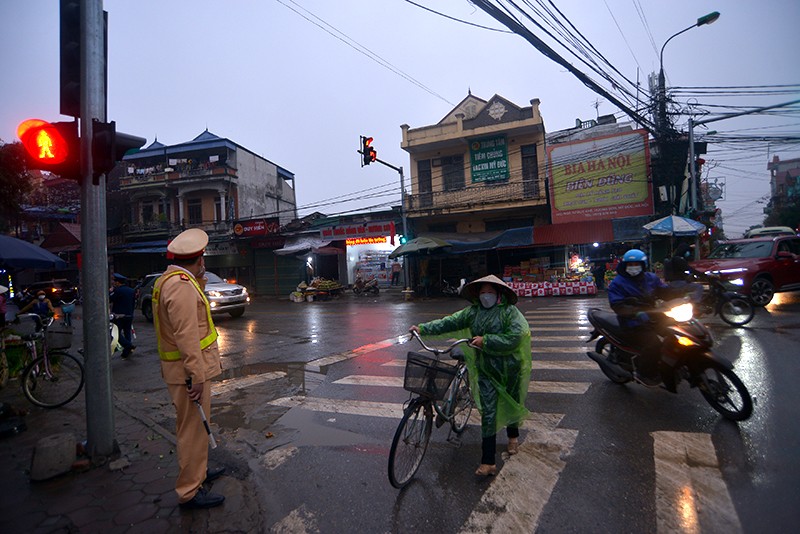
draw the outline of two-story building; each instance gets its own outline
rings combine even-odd
[[[576,258],[600,254],[600,245],[641,240],[642,226],[654,212],[647,133],[617,122],[610,116],[597,121],[578,121],[575,127],[547,137],[537,98],[522,108],[497,94],[487,101],[470,94],[437,124],[416,128],[402,125],[402,148],[410,154],[411,189],[404,206],[415,236],[437,237],[453,244],[430,255],[417,254],[416,287],[430,285],[434,291],[446,280],[452,284],[464,277],[468,278],[487,273],[528,280],[579,275],[574,267]]]
[[[253,253],[248,238],[254,236],[261,238],[278,233],[281,225],[297,218],[294,174],[228,139],[220,137],[206,130],[191,141],[168,146],[157,141],[137,152],[124,157],[119,182],[121,192],[127,196],[126,211],[123,215],[122,236],[109,249],[117,270],[129,276],[139,276],[163,269],[167,242],[183,230],[192,227],[203,228],[209,235],[206,262],[207,268],[226,278],[233,278],[245,284],[255,284]],[[259,231],[252,234],[243,234],[241,221],[256,221]],[[278,248],[283,244],[277,241],[272,246]]]

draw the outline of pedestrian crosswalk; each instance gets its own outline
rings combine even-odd
[[[461,528],[461,532],[511,531],[518,532],[534,532],[564,469],[567,465],[580,433],[579,429],[562,428],[561,424],[565,414],[538,411],[539,404],[563,406],[565,411],[596,383],[606,380],[595,363],[585,356],[591,345],[586,343],[591,327],[585,317],[586,310],[597,305],[596,301],[565,300],[542,309],[524,312],[532,331],[532,378],[528,392],[534,396],[528,404],[534,411],[523,426],[523,437],[518,455],[507,459]],[[703,520],[701,511],[716,518],[724,517],[724,532],[742,532],[741,526],[729,494],[709,435],[665,431],[652,433],[655,482],[653,489],[658,532],[678,531],[702,532]],[[403,402],[386,402],[382,398],[395,398],[379,388],[403,389],[405,359],[394,357],[374,365],[352,366],[359,371],[332,379],[331,384],[346,389],[334,399],[310,395],[287,396],[268,401],[272,406],[324,413],[398,420],[403,416]],[[400,338],[392,338],[309,363],[311,369],[342,362],[393,346]],[[480,425],[480,415],[474,410],[469,424]],[[553,398],[553,402],[539,403],[541,394]],[[517,490],[522,485],[529,489],[523,492]]]

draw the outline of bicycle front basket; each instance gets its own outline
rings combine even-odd
[[[423,354],[412,352],[408,352],[405,370],[404,387],[408,391],[436,400],[443,400],[456,373],[456,367]]]

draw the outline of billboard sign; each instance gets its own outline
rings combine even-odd
[[[470,145],[471,171],[472,183],[504,181],[507,181],[509,177],[506,137],[502,135],[493,137],[471,140]]]
[[[553,224],[571,222],[610,219],[634,216],[649,215],[653,214],[653,201],[650,174],[650,158],[647,133],[644,129],[579,141],[556,144],[548,147],[548,166],[550,173],[551,216]]]

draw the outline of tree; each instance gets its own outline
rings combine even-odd
[[[22,210],[22,205],[32,189],[31,181],[25,163],[25,150],[20,142],[0,144],[0,231],[7,231],[14,221],[18,221]]]

